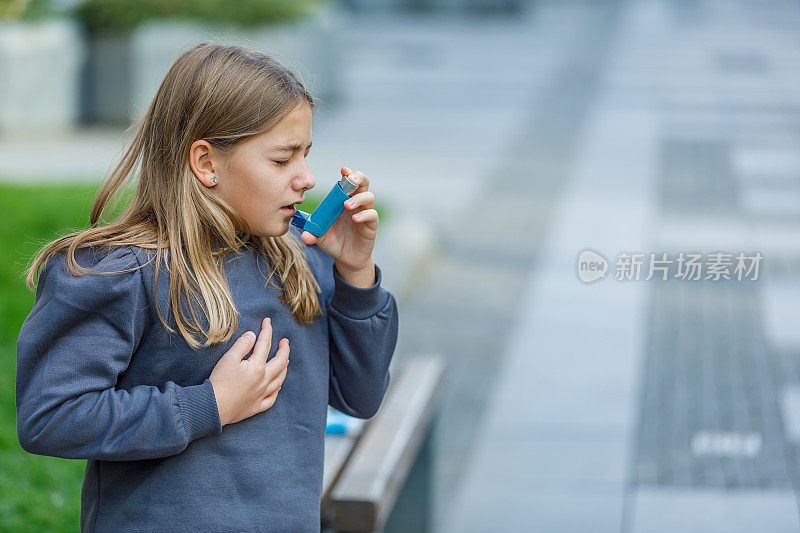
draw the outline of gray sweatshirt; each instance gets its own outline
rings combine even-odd
[[[239,329],[230,341],[193,351],[177,333],[170,333],[159,321],[154,304],[155,252],[131,246],[104,252],[83,248],[75,254],[79,264],[107,272],[144,264],[141,269],[119,274],[71,276],[62,253],[51,258],[40,276],[33,308],[22,326],[18,340],[16,395],[18,437],[22,448],[31,453],[73,459],[88,459],[81,497],[81,531],[319,531],[323,465],[323,447],[327,405],[359,418],[369,418],[377,412],[389,382],[389,364],[397,341],[398,315],[395,298],[380,285],[381,271],[376,265],[376,284],[366,290],[349,285],[339,276],[330,257],[314,246],[305,246],[310,267],[322,289],[319,299],[324,312],[308,325],[299,325],[267,280],[269,269],[263,257],[250,248],[225,257],[225,272],[239,315]],[[262,319],[270,316],[274,335],[269,357],[274,357],[280,338],[289,338],[291,351],[287,375],[273,408],[222,428],[209,375],[217,362],[245,330],[259,332]],[[169,275],[162,263],[158,278],[158,309],[173,328],[175,323],[168,303]]]

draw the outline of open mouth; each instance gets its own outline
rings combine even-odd
[[[289,204],[291,205],[284,206],[280,209],[283,211],[287,214],[293,215],[296,211],[296,209],[295,204]]]

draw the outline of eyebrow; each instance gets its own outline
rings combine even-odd
[[[278,151],[294,151],[303,147],[299,142],[294,144],[284,145],[277,145],[273,147],[273,150]],[[313,143],[311,141],[305,149],[310,149]]]

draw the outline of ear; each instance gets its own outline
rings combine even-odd
[[[214,167],[215,159],[218,159],[218,154],[215,154],[213,148],[208,141],[200,139],[196,141],[191,145],[189,153],[189,164],[193,173],[202,184],[207,187],[213,187],[217,182],[219,178]],[[218,167],[220,161],[216,161]]]

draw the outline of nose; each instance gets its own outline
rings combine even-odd
[[[315,178],[311,172],[309,167],[307,163],[303,159],[302,167],[298,175],[293,182],[295,189],[302,190],[309,190],[313,188],[316,184]]]

